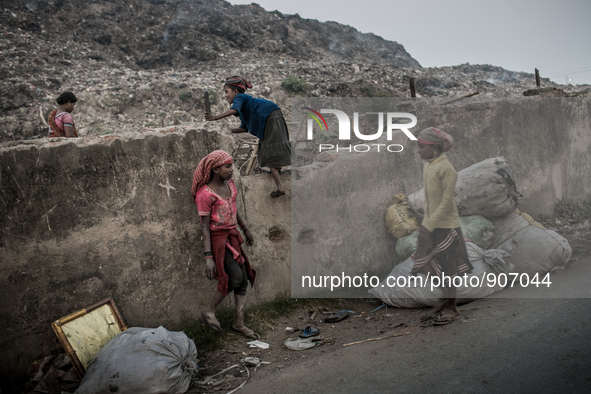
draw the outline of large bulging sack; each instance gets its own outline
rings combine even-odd
[[[460,217],[460,225],[463,235],[475,244],[484,249],[488,249],[493,241],[495,233],[495,227],[492,222],[481,216],[477,215],[471,215],[473,216]],[[396,253],[401,260],[406,260],[417,249],[418,241],[418,231],[414,231],[414,232],[399,239],[398,240],[396,246]]]
[[[517,191],[512,171],[503,157],[488,159],[475,164],[459,172],[456,185],[455,202],[460,216],[480,215],[490,220],[496,218],[505,216],[511,213],[516,209],[518,199],[521,195]],[[409,205],[417,214],[424,215],[424,188],[408,196]]]
[[[188,390],[192,376],[198,372],[197,359],[197,350],[193,341],[182,332],[171,332],[162,327],[156,328],[144,328],[132,327],[111,339],[98,353],[88,366],[86,373],[76,394],[101,394],[113,392],[120,394],[155,394],[159,393],[174,394],[182,394]]]
[[[566,239],[554,231],[550,230],[544,230],[534,225],[530,225],[526,219],[519,215],[515,214],[511,214],[504,218],[499,219],[494,222],[497,228],[495,236],[493,240],[493,247],[504,242],[511,238],[519,244],[519,251],[511,256],[511,261],[515,266],[515,272],[520,273],[526,273],[531,277],[537,273],[542,274],[559,270],[568,262],[572,253],[572,249]]]
[[[424,285],[410,279],[414,263],[410,258],[395,267],[388,276],[376,287],[369,290],[370,295],[381,299],[385,303],[394,307],[407,308],[418,308],[434,306],[447,296],[443,287],[436,287],[432,289],[426,275],[416,274],[411,276],[421,277]],[[480,280],[490,274],[510,273],[514,268],[506,259],[517,251],[517,244],[510,240],[497,249],[485,250],[470,241],[466,243],[468,257],[474,268],[472,272],[467,275],[467,283],[477,283],[469,279],[475,276]],[[461,286],[457,288],[458,303],[464,303],[490,295],[503,289],[496,280],[493,287],[489,287],[488,282],[484,282],[483,286]],[[390,278],[406,278],[395,283]]]
[[[502,244],[507,240],[514,237],[519,231],[531,225],[523,216],[513,213],[512,213],[504,217],[492,221],[495,227],[495,234],[492,240],[491,247],[495,247]]]

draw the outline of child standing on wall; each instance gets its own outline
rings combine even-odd
[[[215,121],[232,115],[239,116],[241,123],[239,127],[230,130],[234,133],[248,132],[260,139],[257,154],[260,167],[269,167],[278,189],[270,194],[273,198],[285,195],[285,190],[280,178],[280,167],[290,166],[292,161],[293,149],[289,141],[288,129],[280,108],[274,103],[270,101],[253,97],[244,93],[247,89],[252,88],[252,84],[247,80],[237,76],[226,78],[223,88],[225,98],[232,107],[219,115],[205,114],[206,121]]]
[[[205,311],[201,314],[200,319],[204,324],[217,331],[223,331],[215,315],[215,310],[230,291],[234,291],[235,305],[235,319],[231,329],[253,339],[259,339],[259,335],[255,333],[244,325],[244,311],[248,282],[254,285],[256,273],[251,267],[248,259],[241,246],[244,241],[236,228],[238,224],[246,237],[248,245],[252,245],[253,241],[252,235],[236,209],[237,189],[232,179],[233,173],[233,160],[229,153],[222,150],[216,150],[201,160],[195,171],[192,186],[192,196],[197,205],[202,227],[204,254],[206,265],[206,274],[209,280],[216,278],[218,282],[216,293]]]
[[[432,126],[418,133],[418,152],[422,159],[426,160],[424,168],[425,214],[419,230],[417,251],[411,256],[414,262],[412,274],[421,273],[433,276],[445,277],[444,286],[448,298],[433,308],[432,313],[436,315],[441,312],[436,318],[434,324],[439,325],[449,324],[460,317],[457,307],[456,298],[457,291],[453,284],[448,282],[447,277],[452,278],[471,272],[473,268],[468,258],[464,239],[460,226],[459,217],[454,199],[457,177],[457,173],[447,158],[445,151],[449,150],[453,142],[451,136]]]

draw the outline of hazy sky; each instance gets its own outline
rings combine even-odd
[[[351,26],[364,33],[370,32],[403,45],[408,53],[424,67],[437,67],[463,64],[490,64],[514,71],[524,71],[533,73],[535,68],[539,68],[541,76],[562,84],[566,83],[567,75],[573,84],[591,84],[591,0],[564,0],[560,1],[540,0],[498,0],[494,1],[472,0],[408,0],[404,1],[386,0],[262,0],[254,1],[230,0],[231,4],[249,4],[255,1],[268,11],[277,10],[285,14],[298,14],[302,17],[322,21],[334,21]]]

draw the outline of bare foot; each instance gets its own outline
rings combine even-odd
[[[221,326],[213,313],[208,313],[204,312],[200,315],[199,319],[207,326],[216,331],[221,332],[224,330],[221,327]]]

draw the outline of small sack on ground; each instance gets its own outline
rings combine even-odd
[[[76,394],[99,394],[115,392],[119,394],[154,394],[158,393],[175,394],[182,394],[188,390],[192,376],[198,372],[197,359],[197,350],[193,341],[182,332],[171,332],[162,327],[154,328],[146,328],[132,327],[114,337],[104,346],[90,363]]]
[[[503,217],[514,212],[517,206],[518,199],[521,195],[517,191],[512,171],[503,157],[488,159],[475,164],[459,172],[456,185],[455,202],[460,216],[480,215],[488,219]],[[424,188],[408,196],[408,202],[413,211],[420,215],[424,215]]]

